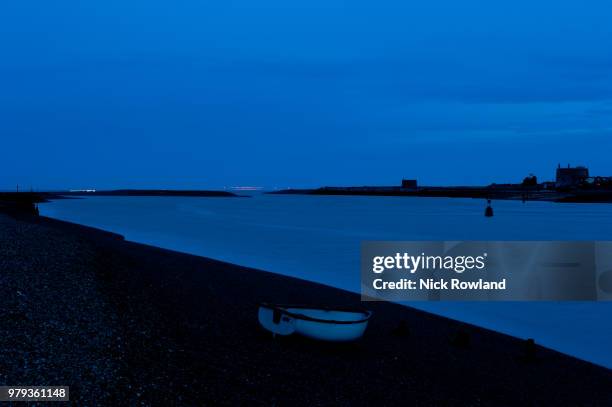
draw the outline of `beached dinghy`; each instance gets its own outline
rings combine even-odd
[[[295,333],[318,340],[335,341],[349,341],[359,339],[363,334],[372,315],[370,311],[352,308],[317,307],[293,305],[282,305],[262,303],[259,308],[259,322],[264,328],[277,335],[289,335]]]

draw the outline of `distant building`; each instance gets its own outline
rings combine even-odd
[[[417,187],[417,180],[413,179],[403,179],[401,185],[402,189],[416,189]]]
[[[556,188],[567,188],[579,186],[584,183],[587,178],[589,178],[589,173],[588,168],[582,166],[572,167],[563,168],[559,165],[556,171],[556,180],[555,184]]]
[[[535,175],[531,174],[530,175],[524,178],[522,182],[522,186],[525,187],[537,187],[538,185],[537,177]]]
[[[596,177],[590,177],[585,179],[584,184],[584,189],[597,189],[612,190],[612,177],[594,176]]]

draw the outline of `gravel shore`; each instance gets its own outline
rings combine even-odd
[[[257,304],[263,302],[346,305],[358,304],[360,296],[330,287],[203,258],[124,241],[120,236],[42,217],[24,216],[17,219],[0,213],[0,309],[3,315],[0,331],[0,385],[70,385],[72,404],[109,406],[136,405],[192,406],[201,405],[322,406],[326,405],[509,406],[612,405],[612,371],[503,335],[389,303],[366,304],[376,313],[362,341],[332,346],[295,337],[274,339],[257,324]]]

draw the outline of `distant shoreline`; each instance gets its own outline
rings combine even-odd
[[[239,195],[225,191],[201,190],[169,190],[147,189],[124,189],[120,190],[65,191],[23,192],[0,192],[0,212],[10,213],[16,216],[22,216],[23,214],[34,215],[38,214],[38,204],[48,202],[52,200],[71,199],[78,199],[83,197],[100,196],[108,196],[155,197],[179,197],[202,198],[238,198],[249,197],[244,195]]]
[[[239,195],[227,191],[205,190],[182,190],[160,189],[120,189],[116,190],[106,190],[84,191],[62,191],[55,193],[62,196],[144,196],[162,196],[185,197],[239,197]]]
[[[503,200],[542,201],[564,203],[612,203],[612,191],[557,191],[532,188],[507,188],[491,186],[487,187],[420,187],[412,189],[406,189],[399,187],[361,186],[357,187],[325,187],[309,189],[289,189],[266,192],[267,194],[278,195],[336,195],[359,196],[383,196],[418,197],[465,198]]]
[[[161,189],[118,189],[116,190],[98,190],[36,191],[10,192],[0,192],[0,201],[11,201],[15,202],[20,201],[45,202],[52,199],[61,199],[67,197],[106,196],[134,196],[145,197],[149,196],[192,197],[245,197],[228,191],[208,190],[183,190]]]

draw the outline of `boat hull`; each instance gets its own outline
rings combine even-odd
[[[259,309],[259,322],[266,329],[277,335],[289,335],[296,333],[317,340],[339,342],[356,340],[362,337],[366,329],[372,314],[370,311],[356,309],[334,308],[319,308],[302,306],[280,305],[262,304]]]

